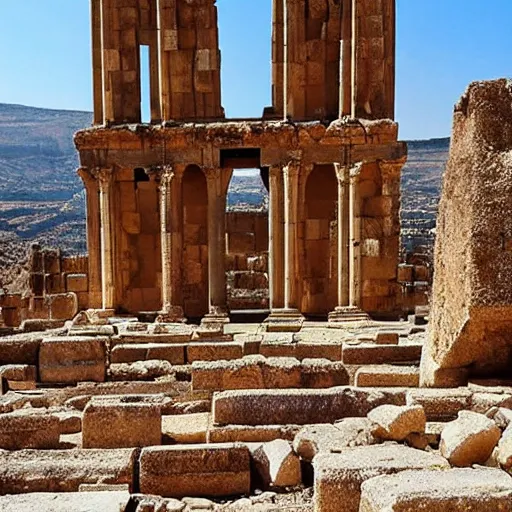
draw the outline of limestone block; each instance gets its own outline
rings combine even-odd
[[[207,439],[209,443],[221,443],[234,442],[255,443],[268,442],[277,439],[284,439],[289,441],[293,440],[301,428],[301,426],[288,424],[290,425],[260,425],[256,426],[246,425],[232,425],[220,426],[210,425],[208,431]]]
[[[60,429],[60,422],[58,418],[50,414],[41,413],[35,412],[29,409],[21,409],[13,412],[0,415],[0,449],[14,450],[18,450],[30,448],[37,449],[54,449],[59,447]]]
[[[359,512],[415,512],[419,510],[427,510],[431,512],[441,512],[461,510],[461,508],[481,512],[512,511],[512,478],[503,471],[495,469],[482,469],[453,469],[442,471],[436,470],[404,471],[397,474],[380,476],[366,481],[362,484],[361,502]]]
[[[336,362],[332,362],[326,359],[311,359],[307,358],[302,360],[301,369],[301,388],[326,388],[345,385],[349,384],[350,378],[345,366],[340,361]]]
[[[199,444],[207,442],[207,434],[210,418],[210,413],[199,413],[175,415],[162,417],[162,433],[166,444]]]
[[[88,292],[88,276],[85,274],[66,274],[66,291],[71,292]]]
[[[208,445],[201,444],[188,446],[183,445],[143,448],[140,458],[140,489],[141,493],[160,495],[166,497],[180,498],[186,496],[194,497],[211,496],[230,496],[240,494],[248,494],[250,490],[250,463],[249,450],[245,446],[233,444],[222,444]]]
[[[303,459],[309,462],[313,461],[314,457],[321,452],[339,452],[345,449],[360,446],[366,446],[377,443],[372,433],[372,422],[366,418],[347,418],[332,425],[328,424],[308,425],[303,427],[297,434],[294,439],[293,444],[295,452]]]
[[[472,393],[469,389],[463,388],[455,389],[427,389],[409,390],[407,393],[407,405],[420,405],[424,408],[428,421],[447,421],[456,418],[459,411],[470,409]]]
[[[460,411],[458,419],[448,424],[441,433],[440,452],[452,465],[462,467],[474,464],[484,464],[489,458],[501,437],[501,431],[492,420],[483,415],[468,411]]]
[[[262,366],[263,379],[265,388],[269,389],[276,388],[301,388],[301,366],[298,360],[294,358],[271,358],[266,359]]]
[[[510,470],[512,467],[512,426],[508,426],[504,432],[500,440],[498,445],[496,457],[498,462],[503,469]]]
[[[341,361],[342,357],[342,343],[323,342],[311,341],[311,342],[299,340],[295,345],[294,357],[302,361],[304,359],[308,358],[323,359],[327,359],[331,361]]]
[[[132,344],[123,344],[117,345],[112,349],[110,359],[112,363],[129,363],[146,360],[160,360],[167,361],[174,365],[181,365],[185,364],[185,350],[186,346],[182,344],[168,343],[134,343]]]
[[[435,387],[439,386],[437,373],[440,369],[452,370],[467,368],[481,376],[490,376],[509,371],[512,349],[509,333],[512,325],[512,283],[503,277],[512,274],[512,265],[510,235],[512,223],[510,196],[512,192],[509,157],[512,146],[512,91],[507,79],[471,83],[455,110],[453,135],[439,209],[435,254],[433,296],[430,318],[430,330],[422,363],[422,384]]]
[[[144,380],[149,381],[154,380],[160,377],[172,375],[174,374],[174,370],[172,366],[168,361],[160,360],[148,360],[146,361],[138,361],[134,363],[128,363],[110,364],[109,371],[111,380],[116,381],[133,381]]]
[[[34,335],[21,334],[21,335],[8,336],[0,338],[0,365],[15,364],[37,365],[38,361],[38,356],[39,346],[43,337],[42,334]]]
[[[372,431],[375,437],[385,440],[403,441],[412,433],[424,433],[426,425],[426,416],[422,406],[405,406],[383,405],[369,412],[368,419],[374,423],[374,427]]]
[[[93,511],[110,512],[126,512],[130,499],[130,492],[116,491],[108,492],[91,492],[49,493],[45,492],[37,493],[22,494],[14,496],[0,496],[0,510],[22,512],[32,512],[36,510],[51,512],[83,512],[87,510]]]
[[[355,376],[355,385],[358,387],[419,387],[419,368],[414,366],[374,365],[376,366],[364,366],[357,369]]]
[[[345,364],[365,365],[372,364],[390,364],[398,362],[412,362],[421,360],[422,345],[418,344],[400,345],[383,345],[362,344],[354,346],[343,345],[342,359]]]
[[[77,295],[73,292],[68,293],[61,293],[46,296],[45,301],[49,308],[49,318],[53,320],[71,320],[78,314],[78,302]]]
[[[108,338],[102,337],[86,337],[74,336],[72,337],[49,337],[43,339],[39,353],[39,370],[41,382],[75,383],[82,381],[92,381],[101,382],[105,380],[105,349]]]
[[[270,442],[261,444],[257,449],[250,452],[257,472],[263,483],[264,488],[294,487],[299,485],[302,481],[300,459],[293,451],[290,443],[282,439],[277,439]]]
[[[493,418],[496,423],[500,428],[505,429],[512,423],[512,409],[504,408],[500,407],[495,413]]]
[[[236,342],[202,342],[200,343],[190,343],[187,347],[187,362],[192,363],[195,361],[206,361],[229,360],[243,358],[243,344]]]
[[[134,467],[136,455],[136,449],[98,450],[80,450],[26,450],[10,452],[0,450],[0,488],[3,494],[35,493],[48,492],[76,492],[81,484],[94,484],[98,483],[113,484],[128,484],[132,490],[134,478]]]
[[[337,512],[342,502],[344,512],[358,512],[360,504],[361,486],[364,482],[376,476],[397,473],[405,470],[440,469],[449,468],[449,464],[443,457],[433,454],[399,445],[390,444],[388,445],[381,445],[358,447],[345,450],[341,453],[332,454],[320,453],[314,460],[315,476],[314,488],[315,492],[315,510],[323,512]]]
[[[4,379],[8,381],[24,381],[35,382],[37,379],[37,367],[34,365],[29,365],[12,364],[0,366],[0,379]]]
[[[84,448],[118,448],[141,447],[161,444],[162,427],[161,412],[161,404],[157,398],[152,402],[141,396],[125,395],[126,396],[93,397],[86,406],[83,415],[82,436]]]
[[[53,412],[52,410],[51,415],[59,419],[59,429],[61,435],[74,434],[82,432],[82,415],[80,412],[71,410],[62,410],[64,411]]]
[[[382,345],[398,345],[399,339],[399,333],[397,332],[386,330],[380,330],[377,334],[376,339],[376,343]]]

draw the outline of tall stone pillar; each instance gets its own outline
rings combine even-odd
[[[269,171],[269,248],[270,306],[271,310],[284,308],[284,191],[283,174],[280,166],[272,166]]]
[[[209,313],[203,318],[202,325],[229,323],[229,319],[227,302],[226,273],[225,261],[226,257],[225,224],[226,199],[227,191],[232,171],[218,168],[207,168],[205,172],[207,179],[208,207],[208,265],[209,287]]]
[[[162,272],[162,308],[157,318],[157,322],[184,322],[184,317],[183,309],[175,304],[173,293],[173,266],[178,263],[173,259],[172,224],[172,185],[174,178],[174,169],[170,166],[164,166],[156,170],[156,178],[158,183],[159,197],[160,224],[161,244]]]
[[[100,211],[99,192],[99,185],[98,181],[88,168],[81,168],[77,171],[84,184],[86,191],[87,240],[88,258],[88,307],[98,309],[102,307],[101,259]]]
[[[112,194],[113,170],[110,168],[105,169],[101,168],[95,170],[99,185],[100,222],[101,228],[100,232],[101,248],[101,270],[102,304],[101,309],[109,314],[113,314],[115,309],[115,282],[114,273],[112,219]]]
[[[283,309],[273,307],[270,315],[266,321],[268,332],[298,332],[302,326],[304,318],[298,309],[298,272],[299,268],[298,233],[299,185],[300,162],[293,161],[282,168],[283,190],[284,230],[283,240],[284,252],[283,258],[284,264],[284,288]]]

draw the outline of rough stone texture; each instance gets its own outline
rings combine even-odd
[[[453,512],[465,510],[479,512],[512,512],[512,478],[504,472],[496,469],[452,469],[443,471],[404,471],[394,475],[385,475],[370,479],[362,484],[361,502],[359,512],[416,512],[420,510],[431,512]]]
[[[462,387],[457,389],[427,389],[409,390],[407,393],[407,405],[420,405],[424,408],[428,421],[448,421],[456,418],[459,412],[463,410],[467,410],[471,408],[472,392],[468,389]]]
[[[345,448],[350,448],[374,444],[376,440],[372,433],[372,422],[366,418],[347,418],[334,424],[321,424],[304,426],[295,436],[293,444],[295,452],[304,460],[311,462],[318,453],[322,452],[341,451]]]
[[[62,493],[58,494],[54,493],[32,493],[14,496],[0,496],[0,510],[7,512],[32,512],[36,510],[47,512],[125,512],[130,500],[130,494],[127,492],[111,491],[109,492],[85,492]]]
[[[414,362],[420,360],[422,351],[422,345],[417,344],[401,345],[386,345],[363,344],[354,346],[346,345],[343,346],[342,359],[345,364],[361,365],[380,364],[391,364],[399,362]]]
[[[44,338],[41,344],[39,352],[39,372],[41,382],[58,383],[66,383],[70,384],[82,381],[92,381],[101,382],[105,380],[106,362],[105,348],[108,338],[98,337],[77,337],[54,337]]]
[[[166,443],[187,444],[199,444],[207,442],[207,434],[209,423],[210,413],[200,413],[165,416],[162,417],[162,433]]]
[[[209,443],[244,442],[252,443],[265,442],[269,442],[278,439],[293,440],[295,436],[302,427],[298,425],[287,424],[289,425],[261,425],[256,426],[246,425],[236,425],[218,426],[210,425],[207,437]]]
[[[374,365],[376,366],[365,366],[361,367],[356,371],[354,383],[358,387],[419,387],[419,367],[410,366]]]
[[[149,380],[154,380],[160,377],[172,375],[174,374],[173,366],[166,360],[147,360],[131,363],[127,363],[111,364],[109,367],[110,378],[115,381],[126,381]]]
[[[98,483],[115,484],[128,484],[131,490],[133,485],[136,450],[132,449],[102,450],[26,450],[10,452],[0,450],[0,489],[3,494],[17,494],[35,492],[76,492],[81,484],[94,484]]]
[[[503,433],[498,445],[496,456],[498,462],[503,469],[510,470],[512,467],[512,426],[509,426]]]
[[[315,510],[322,512],[338,512],[342,503],[344,512],[359,512],[361,484],[368,479],[385,474],[391,474],[410,469],[438,469],[449,468],[448,462],[442,457],[411,448],[398,445],[391,444],[366,447],[359,447],[345,450],[338,454],[319,454],[314,460],[315,476]]]
[[[206,361],[229,360],[238,359],[243,357],[243,344],[236,342],[219,342],[207,343],[204,342],[200,343],[190,343],[187,347],[187,362],[192,363],[195,361]]]
[[[186,496],[196,497],[209,496],[228,496],[248,493],[250,488],[250,461],[248,448],[241,445],[231,444],[216,444],[214,445],[172,446],[143,448],[140,459],[140,489],[143,493],[180,498]]]
[[[281,439],[278,439],[261,445],[256,449],[250,452],[258,474],[262,481],[265,488],[294,487],[302,483],[300,459],[295,455],[289,442]]]
[[[146,344],[134,344],[116,345],[112,350],[110,359],[111,363],[133,363],[138,361],[151,360],[160,360],[167,361],[174,365],[180,365],[185,364],[185,345],[172,343],[150,343]]]
[[[426,416],[424,410],[421,406],[404,406],[382,405],[369,412],[368,417],[375,425],[372,431],[375,436],[381,439],[385,440],[404,441],[411,433],[424,433],[426,425]]]
[[[472,83],[456,107],[449,162],[446,169],[438,217],[435,256],[435,271],[430,319],[431,329],[422,360],[422,384],[430,386],[443,386],[442,372],[468,367],[471,375],[493,375],[509,371],[512,358],[512,343],[509,335],[512,324],[512,284],[504,276],[512,274],[512,215],[510,199],[512,192],[512,163],[510,151],[512,147],[512,82],[504,80]]]
[[[484,464],[489,458],[497,444],[501,436],[501,431],[492,420],[480,414],[467,411],[461,411],[457,420],[450,423],[444,428],[441,434],[440,449],[440,453],[449,460],[452,465],[461,467],[470,466],[473,464]]]
[[[144,397],[126,395],[128,396],[93,397],[89,402],[84,411],[82,425],[83,448],[120,448],[139,447],[157,445],[161,443],[162,428],[161,413],[161,402],[156,396],[153,403]]]
[[[39,346],[42,339],[42,335],[26,334],[21,334],[0,338],[0,365],[13,364],[19,364],[38,365],[38,356]]]

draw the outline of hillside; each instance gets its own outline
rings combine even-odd
[[[73,133],[91,124],[91,114],[87,112],[50,110],[16,105],[0,104],[0,280],[9,281],[10,268],[24,258],[28,244],[35,242],[45,245],[57,245],[68,253],[81,253],[86,251],[85,226],[85,196],[81,182],[76,173],[78,159],[73,144]],[[443,170],[448,156],[449,139],[437,139],[428,141],[409,141],[409,160],[403,171],[402,192],[403,242],[408,251],[418,245],[432,246],[434,228]],[[228,208],[265,208],[267,204],[264,187],[258,175],[239,176],[235,175],[229,188]]]

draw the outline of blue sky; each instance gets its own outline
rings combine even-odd
[[[453,105],[471,81],[512,75],[512,38],[510,24],[512,17],[512,0],[494,0],[486,2],[479,0],[397,0],[397,115],[403,140],[447,136],[450,132]],[[88,0],[0,0],[0,102],[52,108],[87,110],[92,108],[91,90],[89,9]],[[263,107],[270,104],[270,38],[271,0],[218,0],[223,67],[223,103],[229,117],[256,117],[261,115]]]

